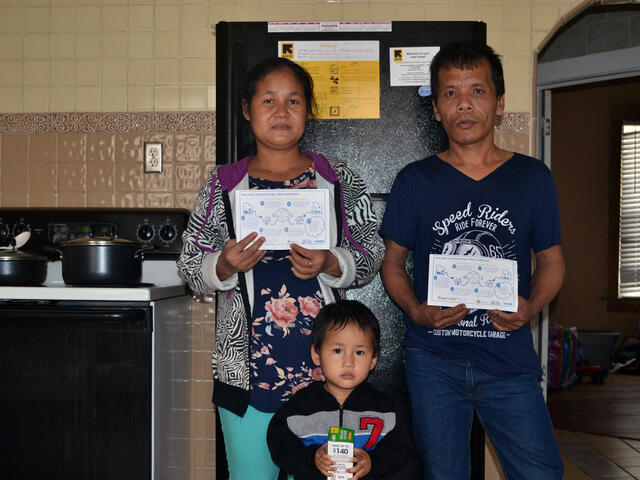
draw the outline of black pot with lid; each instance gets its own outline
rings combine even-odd
[[[0,251],[0,285],[5,286],[28,286],[39,285],[45,282],[47,274],[47,258],[45,257],[21,251],[14,248],[10,250]]]
[[[65,283],[70,285],[87,286],[135,286],[140,283],[142,275],[143,250],[140,245],[129,240],[112,236],[94,236],[92,232],[89,237],[84,237],[68,241],[61,244],[62,275]]]

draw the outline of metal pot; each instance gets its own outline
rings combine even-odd
[[[45,257],[31,254],[14,249],[0,252],[0,285],[9,286],[40,285],[45,281],[47,273],[47,260]]]
[[[112,286],[134,286],[140,283],[142,275],[143,250],[138,244],[122,238],[91,236],[68,241],[61,244],[62,274],[64,282],[71,285]]]

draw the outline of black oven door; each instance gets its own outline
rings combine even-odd
[[[147,306],[89,306],[85,304],[47,305],[20,302],[0,304],[0,450],[2,478],[93,479],[151,479],[151,308]]]

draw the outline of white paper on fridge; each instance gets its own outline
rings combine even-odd
[[[512,260],[479,256],[437,255],[430,253],[429,268],[428,297],[427,301],[429,305],[442,306],[453,306],[464,303],[468,309],[496,309],[512,312],[516,312],[518,308],[518,283],[517,262]]]
[[[260,248],[264,250],[289,250],[291,242],[309,249],[330,249],[330,240],[329,191],[325,189],[265,189],[263,190],[242,190],[236,191],[236,235],[239,241],[250,233],[257,232],[259,236],[265,236],[265,241]]]

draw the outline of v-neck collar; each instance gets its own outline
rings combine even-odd
[[[516,157],[516,153],[512,152],[511,156],[509,158],[480,179],[476,180],[463,172],[448,162],[444,160],[437,154],[434,155],[441,163],[452,169],[460,175],[465,178],[469,181],[478,184],[483,182],[488,179],[512,161]]]

